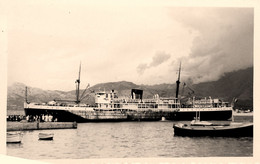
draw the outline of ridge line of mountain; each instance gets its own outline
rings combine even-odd
[[[218,80],[210,82],[206,82],[197,84],[194,84],[190,86],[185,86],[181,82],[180,91],[179,92],[181,96],[193,96],[206,97],[210,96],[213,98],[221,98],[227,101],[231,102],[234,97],[239,99],[238,103],[239,107],[248,108],[253,109],[253,66],[245,69],[226,73]],[[88,89],[97,91],[97,90],[101,89],[109,91],[113,89],[118,92],[118,96],[130,96],[131,89],[144,89],[144,98],[151,98],[154,94],[158,94],[162,97],[175,97],[175,92],[176,84],[168,84],[144,85],[137,85],[132,82],[124,81],[117,82],[112,82],[96,84]],[[45,90],[38,88],[29,87],[28,98],[31,102],[45,102],[50,101],[54,99],[75,99],[75,90],[70,91],[50,90]],[[12,110],[13,109],[19,110],[23,109],[23,105],[25,92],[25,84],[21,83],[16,83],[8,87],[7,102],[7,108]],[[84,103],[93,103],[94,99],[91,95],[88,100],[84,100]],[[83,92],[84,88],[80,91]]]

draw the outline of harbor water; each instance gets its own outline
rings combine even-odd
[[[253,157],[253,137],[228,138],[222,137],[180,137],[174,136],[173,123],[175,122],[167,121],[160,121],[158,122],[118,122],[96,123],[79,123],[77,129],[41,130],[23,131],[23,139],[21,144],[7,144],[6,149],[7,155],[29,159],[73,159],[118,158],[165,158],[188,157]],[[41,132],[49,132],[54,133],[54,139],[51,141],[46,141],[38,140],[38,134]]]

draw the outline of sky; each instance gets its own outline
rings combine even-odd
[[[28,86],[51,90],[62,90],[66,91],[75,89],[75,81],[78,77],[79,66],[81,62],[81,85],[86,87],[88,83],[92,86],[99,83],[122,81],[128,81],[138,84],[145,84],[149,85],[167,83],[175,83],[177,79],[177,74],[181,61],[181,82],[197,83],[217,80],[225,73],[253,66],[254,38],[254,9],[249,7],[181,7],[174,5],[137,5],[93,3],[89,1],[39,0],[38,1],[24,0],[8,4],[7,21],[8,32],[7,37],[8,41],[7,70],[8,85],[18,82],[23,83]]]

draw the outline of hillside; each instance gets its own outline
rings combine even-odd
[[[28,101],[35,102],[46,102],[50,101],[54,99],[74,99],[74,95],[71,95],[70,93],[62,91],[58,91],[56,90],[54,91],[44,90],[37,88],[28,87],[27,94],[28,95],[27,97]],[[26,85],[21,83],[14,83],[12,86],[8,87],[7,102],[7,109],[10,110],[23,110],[23,104],[25,100],[25,89]]]
[[[246,69],[227,73],[222,76],[219,80],[215,81],[196,84],[190,86],[182,84],[185,82],[181,82],[180,89],[180,97],[194,96],[199,97],[204,97],[221,98],[227,101],[231,102],[234,97],[239,99],[236,105],[239,108],[253,109],[253,67]],[[133,88],[138,89],[144,89],[144,98],[151,98],[155,94],[159,94],[160,97],[175,97],[175,91],[176,85],[174,84],[143,85],[138,85],[131,82],[122,81],[118,82],[111,82],[98,84],[91,87],[85,93],[89,95],[82,102],[91,104],[94,103],[94,94],[90,91],[106,91],[115,90],[119,97],[129,97]],[[63,92],[65,91],[56,91],[44,90],[37,88],[28,87],[28,100],[32,102],[46,102],[50,101],[54,99],[71,100],[75,100],[75,91]],[[23,105],[25,94],[25,84],[20,83],[16,83],[9,87],[8,86],[7,109],[10,110],[23,110]],[[83,88],[80,92],[83,93]]]
[[[240,107],[248,108],[252,109],[253,107],[253,68],[251,67],[246,69],[228,73],[224,74],[218,81],[209,82],[205,83],[201,83],[193,86],[195,92],[202,96],[205,96],[210,95],[213,97],[219,97],[231,102],[234,97],[238,99],[237,105]]]

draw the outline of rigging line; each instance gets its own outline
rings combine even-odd
[[[90,94],[86,95],[83,97],[82,98],[80,101],[86,98],[86,97],[89,98],[90,96]]]
[[[81,95],[79,99],[81,102],[83,95],[84,97],[84,95],[86,91],[89,87],[91,85],[88,84],[86,88]]]

